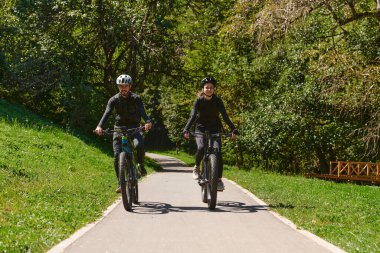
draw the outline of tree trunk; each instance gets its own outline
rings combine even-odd
[[[325,154],[324,154],[322,149],[319,145],[317,148],[316,146],[316,151],[319,162],[319,166],[318,171],[319,173],[328,174],[329,170],[328,162],[327,162]]]

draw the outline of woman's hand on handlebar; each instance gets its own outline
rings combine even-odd
[[[184,131],[186,132],[183,132],[183,136],[185,139],[189,139],[190,137],[190,135],[188,131]]]
[[[103,129],[101,127],[97,126],[95,130],[95,133],[100,136],[103,135]]]

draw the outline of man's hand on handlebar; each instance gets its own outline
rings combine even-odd
[[[235,140],[236,138],[237,140],[237,136],[239,135],[239,133],[237,129],[234,129],[231,133],[231,139]]]
[[[147,131],[151,129],[152,127],[152,123],[149,122],[144,125],[145,129],[145,131]]]

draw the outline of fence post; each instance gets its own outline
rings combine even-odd
[[[340,175],[341,165],[341,161],[338,161],[338,178]]]
[[[351,175],[352,171],[351,165],[352,166],[351,162],[348,162],[347,165],[348,169],[347,167],[347,175]]]

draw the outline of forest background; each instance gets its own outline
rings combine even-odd
[[[150,0],[120,1],[98,0],[1,0],[0,8],[0,98],[22,105],[42,116],[69,129],[79,129],[90,134],[97,124],[110,97],[118,91],[114,81],[120,73],[130,74],[134,81],[134,91],[142,96],[149,115],[154,118],[155,126],[145,139],[151,149],[171,148],[177,144],[187,151],[194,147],[182,141],[181,134],[200,86],[200,81],[207,73],[218,79],[217,94],[224,100],[228,113],[241,132],[240,141],[225,143],[224,150],[225,162],[243,167],[261,166],[266,169],[288,173],[327,172],[330,160],[380,161],[380,0],[230,0],[174,0],[164,1]]]

